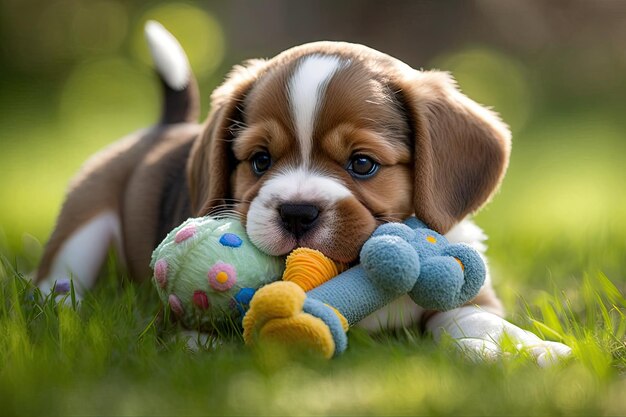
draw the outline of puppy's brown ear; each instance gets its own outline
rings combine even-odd
[[[453,78],[447,73],[435,71],[412,71],[403,73],[400,83],[401,93],[406,103],[413,126],[415,136],[414,165],[414,203],[416,216],[441,233],[445,233],[468,214],[480,208],[488,200],[498,187],[508,165],[511,136],[508,128],[495,113],[471,100],[459,91]]]
[[[243,124],[243,100],[265,65],[265,60],[252,60],[247,62],[242,66],[235,66],[223,84],[215,90],[211,96],[211,109],[203,130],[201,134],[193,145],[187,167],[187,172],[192,212],[195,217],[207,214],[214,207],[227,203],[231,197],[231,176],[236,166],[237,162],[232,151],[232,145],[236,132]]]

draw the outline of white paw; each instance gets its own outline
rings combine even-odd
[[[528,345],[520,344],[517,346],[518,350],[526,352],[533,356],[539,366],[545,368],[556,364],[571,357],[572,356],[572,352],[571,348],[561,343],[541,340],[540,342],[532,345]]]
[[[495,362],[503,355],[499,345],[491,341],[478,338],[471,338],[467,337],[454,340],[456,345],[464,356],[475,362]]]
[[[540,367],[545,368],[559,363],[571,357],[572,353],[571,348],[561,343],[538,339],[529,344],[528,341],[516,344],[517,353],[530,355]],[[494,362],[502,358],[516,353],[508,351],[503,351],[500,344],[493,341],[479,338],[466,338],[455,339],[457,346],[466,357],[476,362]]]
[[[463,353],[474,360],[491,361],[510,355],[518,354],[531,356],[540,367],[548,367],[572,356],[572,351],[569,347],[561,343],[542,340],[536,335],[520,328],[495,315],[474,306],[466,306],[458,309],[440,313],[436,315],[427,323],[427,327],[432,331],[436,341],[443,334],[448,334],[456,343]],[[513,347],[503,349],[503,346]]]
[[[515,346],[518,354],[525,354],[531,356],[540,367],[545,368],[559,363],[572,357],[572,349],[562,343],[538,339],[531,344],[527,341],[519,343]],[[464,337],[455,340],[456,345],[465,356],[474,361],[479,362],[494,362],[505,356],[509,356],[516,353],[501,348],[501,344],[493,341],[479,338]]]

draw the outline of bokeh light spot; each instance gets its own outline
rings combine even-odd
[[[71,24],[71,41],[78,51],[76,52],[83,52],[87,50],[103,52],[112,52],[117,50],[127,36],[128,24],[128,19],[127,12],[122,4],[116,1],[104,0],[92,0],[92,1],[81,3],[76,7]]]
[[[491,204],[477,216],[482,225],[508,224],[503,233],[518,235],[523,234],[536,235],[546,230],[564,230],[570,237],[582,235],[592,228],[600,227],[608,219],[620,219],[626,202],[626,194],[615,191],[623,189],[623,180],[626,176],[626,167],[623,163],[623,156],[626,151],[621,128],[604,115],[590,112],[567,115],[560,120],[554,118],[526,131],[517,139],[507,176],[501,191]],[[489,232],[491,238],[501,231],[501,227]]]
[[[155,123],[161,102],[160,93],[154,86],[151,79],[126,60],[118,58],[83,62],[76,66],[65,83],[61,96],[59,112],[61,123],[74,132],[82,131],[84,141],[93,141],[94,130],[107,130],[108,142],[139,127]],[[90,132],[88,136],[85,132]]]
[[[0,23],[4,37],[7,41],[3,43],[6,55],[11,57],[10,65],[28,73],[48,73],[66,70],[67,64],[80,59],[87,55],[115,53],[128,36],[128,9],[120,0],[56,0],[44,2],[16,1],[3,2],[1,7],[4,17]]]
[[[519,131],[526,123],[530,114],[531,106],[531,88],[529,84],[525,69],[522,64],[503,54],[491,50],[479,48],[472,48],[439,56],[433,62],[433,67],[452,73],[463,93],[475,101],[486,106],[491,107],[502,116],[503,120],[509,125],[513,131]]]

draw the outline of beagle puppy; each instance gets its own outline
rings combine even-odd
[[[361,45],[339,42],[317,42],[294,47],[269,60],[252,60],[234,68],[224,83],[212,93],[210,114],[204,123],[198,125],[199,93],[184,52],[174,37],[155,21],[146,24],[146,36],[164,92],[164,105],[160,123],[124,138],[92,157],[73,180],[37,272],[37,282],[41,289],[52,292],[56,281],[72,277],[79,296],[93,286],[109,247],[114,244],[134,280],[148,280],[150,253],[171,229],[188,218],[226,210],[240,215],[252,242],[268,254],[284,255],[300,245],[317,249],[338,262],[356,262],[360,248],[378,224],[399,221],[413,214],[453,242],[465,242],[484,252],[484,233],[466,218],[485,204],[497,189],[508,165],[511,142],[510,131],[496,114],[462,94],[449,73],[417,70],[394,58]],[[444,331],[457,340],[460,347],[485,359],[499,356],[499,341],[505,333],[544,364],[570,353],[568,346],[544,340],[501,319],[502,308],[488,278],[478,296],[466,306],[447,312],[427,312],[404,297],[362,321],[361,325],[373,331],[382,327],[426,325],[438,341]]]

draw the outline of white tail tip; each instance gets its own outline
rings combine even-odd
[[[160,23],[151,20],[146,23],[144,31],[147,42],[157,71],[168,86],[177,91],[181,91],[188,85],[191,73],[189,63],[184,50],[174,36],[163,27]]]

